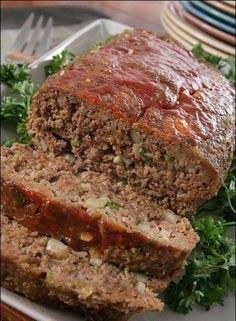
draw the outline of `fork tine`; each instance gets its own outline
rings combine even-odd
[[[43,21],[43,16],[41,15],[38,20],[36,25],[33,31],[30,39],[26,47],[23,51],[25,53],[31,55],[33,52],[35,48],[35,46],[39,40],[39,36],[40,34],[41,28]]]
[[[39,44],[38,48],[36,48],[35,52],[35,56],[39,56],[46,52],[49,48],[52,35],[52,29],[53,21],[52,17],[50,17],[47,22],[44,32],[42,36],[41,42]]]
[[[13,43],[13,46],[8,50],[15,51],[21,51],[21,50],[25,44],[29,35],[34,18],[35,14],[33,13],[31,13],[31,14],[25,22],[21,28]]]

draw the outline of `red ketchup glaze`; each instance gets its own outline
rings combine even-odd
[[[3,209],[9,216],[14,218],[29,229],[43,234],[63,240],[75,250],[80,250],[92,245],[103,251],[111,245],[127,247],[138,246],[152,243],[149,239],[135,233],[127,233],[125,230],[113,223],[109,223],[100,218],[92,218],[83,208],[77,207],[65,206],[65,204],[61,204],[55,200],[50,202],[47,198],[38,192],[34,192],[23,186],[9,183],[4,181],[2,183],[2,199]]]
[[[214,112],[216,105],[212,101],[212,97],[218,97],[223,88],[225,92],[225,97],[217,102],[218,113],[227,111],[227,104],[232,104],[230,96],[231,89],[229,84],[212,69],[205,65],[198,62],[189,52],[173,43],[158,38],[155,34],[141,31],[134,31],[123,35],[99,50],[76,58],[73,65],[48,81],[48,85],[69,93],[88,104],[113,110],[115,117],[124,119],[132,125],[137,122],[146,127],[152,129],[160,130],[167,139],[174,140],[183,140],[188,143],[193,144],[199,141],[208,139],[214,132],[216,124],[216,116]]]

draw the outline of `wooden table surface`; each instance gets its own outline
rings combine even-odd
[[[29,7],[64,6],[66,5],[71,6],[78,6],[96,9],[98,9],[109,16],[114,20],[134,27],[157,31],[163,34],[163,28],[161,24],[160,17],[160,13],[163,6],[166,1],[1,1],[1,6],[4,8]]]
[[[29,7],[39,7],[66,6],[64,5],[73,6],[78,6],[96,9],[98,9],[109,16],[114,20],[137,28],[141,28],[156,31],[163,34],[164,30],[161,24],[160,17],[160,13],[165,1],[1,1],[1,7],[4,8]],[[1,321],[35,321],[16,310],[1,302]]]

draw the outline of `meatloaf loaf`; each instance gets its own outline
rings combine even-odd
[[[76,250],[89,250],[98,264],[109,262],[116,264],[121,268],[125,268],[162,278],[172,277],[178,274],[188,256],[198,241],[198,237],[191,227],[188,219],[176,215],[169,210],[158,209],[155,203],[150,202],[144,197],[136,193],[128,185],[111,181],[110,177],[96,172],[88,171],[75,175],[71,170],[71,163],[64,159],[69,155],[56,157],[52,154],[48,154],[33,150],[28,145],[16,144],[11,148],[2,147],[2,202],[3,208],[6,213],[31,230],[62,240]]]
[[[102,47],[77,58],[66,68],[48,79],[34,97],[29,116],[28,129],[34,143],[45,151],[50,150],[58,154],[66,151],[74,154],[77,159],[75,170],[88,169],[109,173],[122,180],[126,180],[140,192],[154,198],[162,207],[169,208],[182,215],[192,214],[203,202],[216,194],[229,167],[233,148],[234,106],[234,92],[228,81],[215,70],[205,64],[201,63],[188,52],[172,42],[161,39],[154,33],[143,31],[127,31],[115,37]]]
[[[111,265],[107,264],[98,267],[91,263],[88,252],[75,252],[62,243],[44,236],[40,236],[35,232],[30,231],[13,220],[1,214],[2,218],[1,253],[2,257],[1,264],[1,282],[4,287],[12,291],[23,294],[30,299],[36,301],[71,307],[84,311],[86,316],[90,316],[92,320],[106,321],[115,320],[119,321],[125,320],[131,315],[135,313],[149,310],[158,311],[162,310],[163,305],[161,301],[157,298],[157,294],[152,290],[152,281],[146,277],[122,271]],[[156,280],[155,282],[155,288],[161,290],[166,286],[165,282]]]

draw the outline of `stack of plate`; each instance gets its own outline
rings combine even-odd
[[[204,1],[167,1],[162,14],[162,22],[165,29],[172,38],[177,41],[190,50],[194,46],[201,43],[205,51],[219,56],[226,57],[230,55],[235,55],[235,1],[213,1],[206,0]]]

